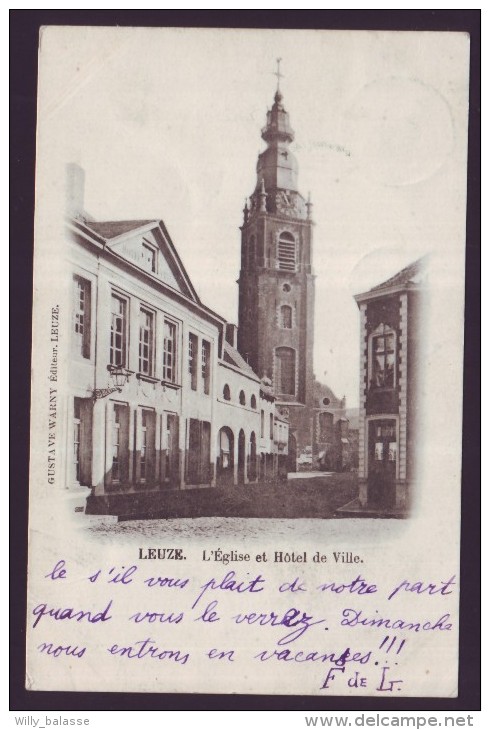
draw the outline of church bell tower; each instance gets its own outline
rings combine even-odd
[[[241,266],[239,280],[239,327],[238,348],[258,375],[270,379],[278,404],[288,410],[291,428],[301,449],[313,441],[312,424],[314,292],[314,276],[312,272],[312,237],[311,202],[303,197],[298,189],[298,164],[290,148],[294,135],[278,84],[272,107],[267,113],[267,119],[261,135],[267,146],[259,155],[257,165],[257,180],[255,189],[245,204],[243,223],[241,227]]]

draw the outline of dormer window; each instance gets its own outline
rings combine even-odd
[[[157,269],[157,252],[155,248],[147,243],[142,243],[142,261],[144,268],[153,273],[156,273]]]

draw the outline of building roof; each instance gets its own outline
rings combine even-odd
[[[315,379],[314,378],[313,385],[313,396],[315,400],[319,400],[327,397],[330,401],[329,406],[332,408],[337,408],[341,407],[340,399],[337,397],[329,386]]]
[[[405,286],[412,284],[419,284],[425,272],[428,257],[424,256],[409,265],[385,281],[370,289],[371,292],[377,291],[394,287]]]
[[[359,408],[346,408],[346,417],[349,422],[349,429],[359,429]]]
[[[129,232],[135,230],[153,223],[158,226],[159,222],[160,221],[156,220],[140,220],[118,221],[105,221],[101,222],[91,221],[89,223],[89,227],[106,240],[112,239]]]
[[[362,293],[355,295],[354,297],[359,306],[363,302],[396,292],[407,290],[417,290],[425,281],[427,275],[429,255],[425,255],[407,266],[385,281]]]

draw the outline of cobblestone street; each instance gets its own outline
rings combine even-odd
[[[263,487],[270,493],[271,489],[281,496],[281,488],[286,500],[293,495],[299,510],[304,499],[317,502],[320,517],[275,518],[243,517],[177,517],[169,519],[140,519],[117,522],[117,518],[107,517],[87,517],[87,530],[97,540],[114,542],[114,540],[137,541],[144,537],[166,542],[183,539],[200,544],[219,541],[248,542],[252,539],[263,540],[303,540],[324,542],[347,541],[355,536],[357,545],[361,541],[371,542],[379,538],[381,531],[387,535],[405,528],[398,520],[354,519],[338,519],[334,517],[332,503],[335,509],[356,494],[355,475],[315,473],[308,474],[304,472],[294,476],[281,485]],[[254,495],[259,487],[255,486]]]

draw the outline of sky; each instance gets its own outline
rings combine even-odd
[[[305,197],[311,192],[315,225],[313,259],[316,282],[314,372],[353,408],[358,405],[359,373],[359,314],[353,295],[378,284],[429,250],[449,260],[455,251],[458,267],[463,259],[465,217],[468,37],[464,34],[420,32],[316,31],[49,27],[41,36],[38,143],[46,154],[42,162],[49,181],[36,195],[61,194],[66,162],[76,162],[85,169],[85,209],[98,220],[162,218],[203,303],[231,321],[237,322],[241,223],[244,199],[254,191],[256,158],[266,145],[259,136],[276,89],[276,57],[281,57],[283,102],[296,135],[291,147],[299,163],[299,190]]]

